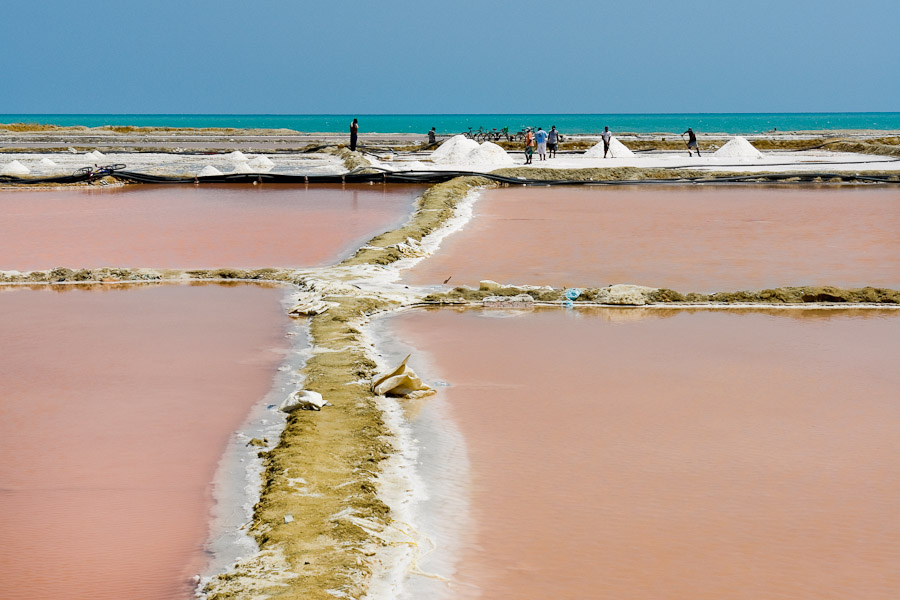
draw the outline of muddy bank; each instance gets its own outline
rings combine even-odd
[[[900,305],[900,291],[890,289],[869,287],[850,289],[827,286],[784,287],[754,291],[721,292],[706,294],[692,292],[684,293],[669,289],[618,284],[600,288],[581,288],[573,304],[618,305],[641,306],[659,304],[774,304],[873,304]],[[493,282],[483,282],[479,289],[461,286],[447,292],[427,295],[422,298],[422,304],[446,305],[480,303],[491,296],[510,297],[528,294],[536,303],[557,303],[567,301],[566,290],[547,287],[521,286],[501,286]]]

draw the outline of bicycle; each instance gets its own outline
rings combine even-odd
[[[526,132],[523,129],[513,134],[507,133],[507,140],[511,142],[519,142],[524,141]]]
[[[126,165],[117,163],[101,166],[97,165],[80,168],[73,173],[73,176],[81,178],[86,176],[89,183],[102,178],[106,176],[111,175],[116,171],[126,168]]]

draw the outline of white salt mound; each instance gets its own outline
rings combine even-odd
[[[610,139],[609,151],[606,157],[617,158],[632,157],[636,155],[613,135]],[[598,157],[602,158],[604,154],[604,149],[602,140],[588,150],[584,154],[585,157]]]
[[[92,156],[97,160],[102,160],[106,158],[106,156],[95,149],[92,153],[88,153]]]
[[[621,142],[616,138],[612,137],[610,141],[610,152],[614,158],[633,157],[636,155]]]
[[[200,177],[211,176],[218,176],[224,174],[219,170],[211,165],[207,165],[196,175]]]
[[[249,161],[249,166],[259,169],[269,169],[274,167],[275,163],[265,156],[260,155],[256,157]]]
[[[249,167],[247,163],[243,162],[239,162],[235,164],[234,171],[233,169],[232,173],[253,173],[253,170]]]
[[[45,157],[41,159],[40,164],[40,165],[49,167],[53,167],[58,166],[56,162],[55,162],[51,159]]]
[[[477,148],[471,151],[468,156],[466,162],[470,164],[509,165],[515,164],[513,158],[500,146],[491,142],[484,142]]]
[[[249,159],[241,151],[237,150],[227,155],[231,160],[236,162],[241,161],[246,161]]]
[[[465,162],[471,152],[479,147],[479,143],[462,135],[456,135],[443,143],[431,153],[431,160],[436,163],[447,164]]]
[[[733,138],[715,152],[713,156],[719,157],[740,158],[762,158],[761,152],[756,149],[751,143],[741,136],[738,136]]]
[[[5,175],[26,175],[30,174],[30,170],[24,165],[17,160],[13,160],[13,161],[9,163],[1,170],[0,169],[0,174]]]

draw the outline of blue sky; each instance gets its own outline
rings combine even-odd
[[[280,114],[760,112],[900,111],[900,44],[897,40],[900,4],[897,0],[742,0],[550,0],[542,1],[408,0],[307,2],[278,0],[180,0],[132,1],[9,0],[2,9],[0,113],[271,113]]]

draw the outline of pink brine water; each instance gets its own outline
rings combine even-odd
[[[374,235],[393,228],[406,219],[423,186],[372,186],[272,185],[135,186],[111,190],[0,191],[0,269],[35,270],[64,266],[72,268],[113,267],[193,268],[235,267],[240,268],[320,266],[338,261]]]
[[[264,398],[287,348],[280,288],[168,285],[84,290],[68,287],[33,289],[0,289],[0,330],[4,331],[0,366],[0,570],[0,599],[181,599],[193,597],[191,577],[204,568],[213,475],[229,437],[242,423],[251,406]]]
[[[870,286],[900,288],[900,191],[897,187],[818,187],[788,188],[672,186],[586,188],[564,187],[509,188],[486,191],[475,206],[475,219],[443,242],[438,252],[403,276],[411,284],[438,284],[452,275],[451,285],[476,285],[485,278],[505,283],[552,285],[556,287],[595,286],[623,283],[670,288],[682,292],[734,291],[796,285]]]
[[[465,439],[471,468],[470,502],[475,531],[466,532],[448,597],[462,598],[477,590],[482,598],[608,598],[692,600],[825,599],[886,600],[900,596],[900,520],[896,519],[900,495],[900,403],[896,402],[900,381],[900,311],[689,312],[624,309],[539,311],[516,318],[480,311],[444,311],[408,313],[392,319],[393,335],[429,354],[428,360],[451,387],[438,388]]]

